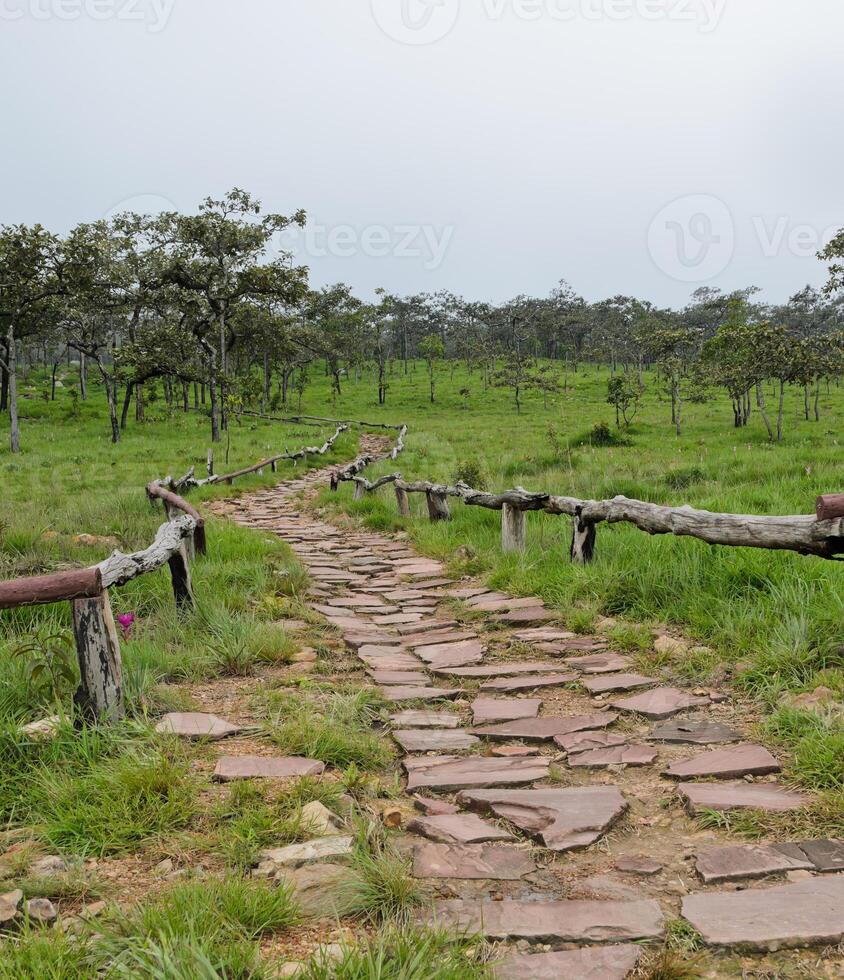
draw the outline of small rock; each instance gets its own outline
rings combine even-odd
[[[418,796],[414,798],[414,804],[416,808],[426,815],[431,816],[441,816],[455,814],[459,812],[457,806],[446,801]]]
[[[616,870],[626,873],[648,876],[656,875],[663,870],[663,865],[649,857],[645,856],[634,856],[623,858],[616,862],[615,866]]]
[[[57,917],[57,912],[53,904],[49,899],[43,898],[35,898],[27,901],[25,906],[28,917],[38,922],[47,923],[53,922]]]
[[[820,686],[811,692],[807,692],[793,696],[790,700],[790,706],[798,710],[809,711],[817,713],[823,713],[828,706],[836,701],[836,693],[828,687]]]
[[[23,892],[19,889],[0,895],[0,924],[8,922],[14,919],[17,915],[18,907],[23,897]]]
[[[340,833],[344,830],[344,824],[340,817],[333,813],[319,801],[313,801],[302,807],[301,813],[302,821],[313,833],[328,836]]]
[[[602,617],[597,620],[595,624],[595,630],[599,633],[605,633],[609,632],[617,627],[618,623],[616,619],[611,617]]]
[[[61,718],[58,714],[23,725],[20,730],[22,734],[35,740],[42,740],[50,738],[55,735],[61,724]]]
[[[789,882],[796,882],[813,878],[814,876],[812,872],[808,870],[799,869],[786,872],[786,877]]]
[[[297,653],[291,658],[291,663],[298,664],[308,664],[316,662],[317,658],[317,654],[316,651],[309,647],[305,647]]]
[[[108,905],[105,901],[97,901],[84,907],[80,914],[81,918],[88,920],[95,918],[102,914]]]
[[[281,848],[263,850],[260,857],[281,867],[298,867],[308,864],[345,858],[351,855],[353,848],[353,838],[349,836],[329,836],[302,843],[289,845]]]
[[[62,873],[67,870],[67,864],[65,860],[58,856],[51,855],[39,859],[33,862],[30,868],[30,874],[37,876],[48,876]]]
[[[161,875],[168,875],[174,871],[174,862],[168,858],[156,865],[154,870]]]
[[[653,645],[655,652],[672,656],[680,655],[686,652],[688,648],[685,642],[667,634],[660,634],[655,639]]]

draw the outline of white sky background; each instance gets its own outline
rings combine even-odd
[[[309,264],[315,285],[344,280],[366,297],[378,286],[402,293],[447,288],[471,298],[502,300],[520,292],[544,295],[563,277],[591,300],[622,292],[680,306],[697,285],[762,287],[764,298],[775,302],[826,276],[814,254],[827,230],[844,225],[844,133],[840,110],[844,75],[844,4],[839,0],[0,0],[0,222],[37,222],[61,232],[123,206],[193,210],[201,198],[238,186],[254,191],[272,211],[308,210],[314,228],[295,242],[297,260]]]

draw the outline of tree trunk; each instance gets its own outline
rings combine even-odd
[[[768,435],[770,441],[773,441],[774,436],[770,421],[767,412],[764,393],[761,383],[757,383],[755,387],[757,404],[763,419]]]
[[[262,402],[262,412],[266,413],[270,397],[271,381],[271,375],[269,363],[269,354],[266,348],[263,352],[263,379]]]
[[[821,381],[818,377],[816,384],[814,394],[814,417],[816,422],[820,421],[819,404]]]
[[[129,409],[133,392],[135,385],[134,381],[130,380],[127,384],[123,404],[121,415],[120,426],[122,430],[126,430]]]
[[[82,715],[87,721],[102,722],[115,722],[123,719],[124,711],[121,658],[118,638],[107,592],[105,590],[100,597],[74,600],[72,604],[73,614],[73,626],[82,683],[74,695],[74,702]]]
[[[432,491],[426,491],[426,499],[430,521],[436,521],[449,520],[451,515],[448,503],[448,499],[445,494]]]
[[[777,441],[781,443],[783,436],[783,422],[785,393],[785,382],[780,379],[779,386],[778,413],[777,418]]]
[[[8,410],[9,373],[5,363],[0,364],[0,412],[4,412]]]
[[[87,366],[85,354],[80,353],[79,375],[80,393],[80,397],[84,402],[87,398]]]
[[[14,335],[14,328],[11,324],[8,330],[6,342],[7,354],[8,394],[8,407],[10,419],[10,449],[13,454],[19,453],[21,449],[17,397],[17,358],[16,339]]]
[[[501,544],[503,553],[524,552],[526,547],[526,512],[516,508],[507,503],[503,503],[501,514]]]

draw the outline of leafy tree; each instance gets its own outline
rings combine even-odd
[[[428,370],[430,391],[430,402],[434,404],[435,398],[435,364],[445,356],[445,350],[443,342],[440,337],[435,334],[430,334],[419,343],[418,348],[419,355],[425,360]]]
[[[616,426],[620,427],[620,419],[623,418],[626,427],[629,427],[638,411],[642,390],[641,384],[627,373],[614,375],[608,381],[608,393],[607,402],[615,407],[616,419]]]

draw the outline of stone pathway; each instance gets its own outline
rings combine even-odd
[[[427,919],[477,931],[511,946],[497,972],[501,978],[628,977],[637,967],[644,947],[630,943],[662,940],[670,920],[682,919],[716,949],[766,950],[844,941],[844,859],[844,843],[831,841],[741,845],[696,825],[695,812],[753,807],[774,812],[803,807],[809,798],[777,782],[778,760],[742,735],[742,708],[715,691],[681,690],[632,671],[632,662],[600,637],[574,636],[538,598],[516,598],[448,578],[440,562],[417,555],[404,540],[323,522],[302,509],[303,500],[327,485],[330,470],[319,470],[271,489],[211,505],[213,512],[283,537],[311,573],[310,606],[338,630],[362,683],[375,685],[394,707],[391,734],[404,752],[406,846],[415,874],[430,881],[438,897]],[[319,771],[320,760],[222,760],[217,777],[228,780],[278,771]],[[226,721],[172,717],[161,725],[189,736],[227,734]]]

